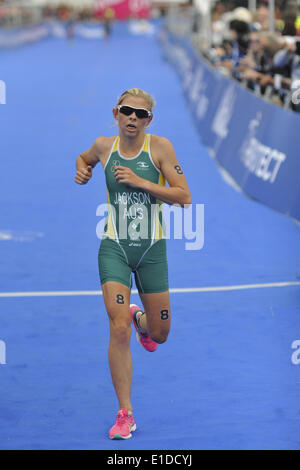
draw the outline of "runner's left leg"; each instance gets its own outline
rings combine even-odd
[[[143,304],[145,313],[139,317],[139,325],[141,329],[141,332],[146,332],[156,342],[160,344],[166,341],[168,336],[171,324],[171,315],[170,306],[169,291],[158,293],[140,293],[140,297]]]

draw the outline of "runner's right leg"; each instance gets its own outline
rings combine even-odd
[[[119,403],[119,409],[124,408],[132,412],[132,407],[130,399],[132,379],[132,362],[130,348],[131,327],[130,306],[129,308],[130,296],[130,289],[121,283],[109,281],[103,284],[102,288],[104,300],[109,319],[110,332],[109,355],[109,363],[112,380]]]

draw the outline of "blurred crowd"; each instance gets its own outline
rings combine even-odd
[[[256,11],[250,12],[246,7],[237,7],[232,10],[223,2],[217,2],[211,14],[211,36],[209,46],[202,51],[211,64],[227,76],[231,76],[259,95],[285,107],[300,112],[300,18],[298,11],[297,2],[282,0],[276,0],[274,18],[271,29],[268,2],[263,1],[258,3]]]
[[[0,25],[5,27],[18,26],[29,24],[34,24],[40,21],[56,20],[64,22],[76,19],[78,21],[90,21],[98,18],[95,8],[86,6],[73,8],[68,4],[64,4],[63,1],[57,5],[47,4],[44,6],[36,7],[32,8],[29,3],[24,4],[4,1],[5,0],[0,0]]]
[[[97,0],[77,0],[73,2],[70,0],[64,1],[64,0],[52,2],[51,1],[38,3],[33,2],[32,6],[30,0],[0,0],[0,27],[9,27],[26,25],[31,24],[36,24],[37,22],[53,20],[61,22],[76,21],[91,22],[100,20],[105,22],[109,19],[113,19],[114,14],[114,10],[108,6],[104,10],[97,8]],[[167,8],[163,2],[161,7],[152,7],[153,17],[162,16]],[[112,2],[112,4],[117,2]]]
[[[55,19],[61,21],[68,21],[72,19],[76,19],[76,21],[89,21],[97,18],[95,8],[89,7],[76,8],[72,8],[68,5],[62,3],[57,6],[47,5],[43,8],[42,13],[45,20],[51,19]]]

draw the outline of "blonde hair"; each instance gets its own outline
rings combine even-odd
[[[118,100],[117,105],[117,106],[121,104],[126,97],[126,96],[130,96],[142,98],[147,102],[151,112],[152,112],[153,109],[156,103],[155,104],[155,99],[150,94],[143,90],[139,88],[132,88],[127,90],[122,94]]]

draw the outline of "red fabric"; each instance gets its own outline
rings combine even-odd
[[[150,14],[151,6],[151,0],[98,0],[98,7],[96,11],[97,16],[101,17],[105,17],[105,12],[108,8],[114,10],[114,18],[118,19],[137,18],[148,18]]]

